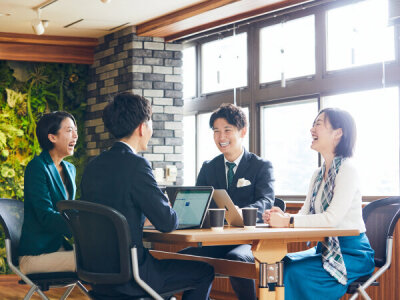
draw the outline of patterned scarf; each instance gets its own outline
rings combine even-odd
[[[341,284],[346,286],[347,282],[347,273],[340,247],[339,241],[337,237],[327,237],[323,243],[322,241],[322,258],[323,268]],[[335,178],[343,161],[343,157],[335,157],[329,170],[326,182],[323,188],[321,200],[321,211],[326,211],[332,201],[335,184]],[[316,213],[315,208],[315,203],[316,197],[321,185],[325,171],[326,164],[324,163],[314,183],[309,213],[314,214]]]

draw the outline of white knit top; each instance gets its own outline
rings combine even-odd
[[[304,204],[298,214],[294,215],[294,227],[332,227],[348,229],[359,229],[361,233],[366,231],[365,225],[362,216],[362,199],[359,187],[359,179],[357,171],[353,164],[351,159],[344,159],[335,180],[334,193],[330,205],[325,212],[321,212],[321,199],[323,188],[325,184],[325,180],[323,180],[315,200],[315,206],[316,214],[309,214],[310,203],[314,181],[320,169],[316,170],[313,175],[310,184],[307,196]]]

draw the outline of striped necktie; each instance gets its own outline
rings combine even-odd
[[[234,175],[234,174],[233,170],[236,165],[235,163],[227,162],[226,161],[227,168],[228,166],[227,179],[227,185],[228,189],[230,188]]]

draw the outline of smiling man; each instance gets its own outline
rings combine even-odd
[[[244,207],[254,207],[258,209],[257,218],[257,222],[262,222],[262,213],[273,205],[274,199],[273,181],[274,183],[272,164],[268,161],[262,159],[256,155],[247,151],[243,146],[243,139],[247,132],[247,122],[246,117],[242,109],[232,104],[222,104],[210,117],[210,126],[214,133],[214,140],[218,148],[222,154],[209,161],[204,162],[197,179],[196,186],[212,186],[216,189],[226,189],[235,205],[240,209]],[[250,245],[229,245],[227,246],[213,246],[197,248],[189,248],[182,251],[189,254],[249,262],[254,261]],[[254,280],[241,278],[231,277],[231,284],[238,298],[247,300],[256,299]]]

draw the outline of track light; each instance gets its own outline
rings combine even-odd
[[[37,9],[37,18],[36,18],[31,22],[32,28],[36,35],[40,35],[44,33],[45,29],[45,27],[43,23],[40,19],[40,11],[41,10]]]
[[[32,27],[36,35],[40,35],[44,33],[44,27],[42,22],[38,19],[34,19],[32,22]]]

